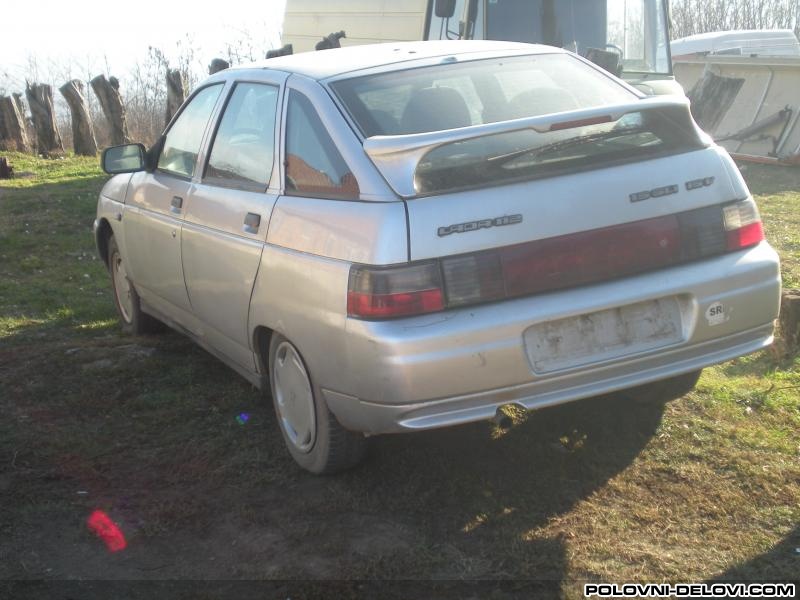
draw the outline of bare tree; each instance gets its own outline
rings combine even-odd
[[[800,0],[672,0],[671,7],[672,39],[700,33],[744,29],[791,29],[800,37]]]

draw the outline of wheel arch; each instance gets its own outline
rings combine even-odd
[[[95,239],[98,252],[105,265],[108,269],[108,243],[114,232],[108,220],[104,218],[100,218],[95,233]]]
[[[265,381],[268,381],[269,375],[269,352],[270,344],[274,330],[263,325],[259,325],[254,329],[252,338],[253,348],[256,356],[257,366],[260,374],[264,377]]]

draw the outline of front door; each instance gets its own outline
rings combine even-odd
[[[129,274],[142,298],[169,312],[172,317],[180,321],[180,311],[172,311],[176,307],[185,311],[190,308],[181,261],[181,230],[199,152],[213,110],[223,88],[222,83],[199,90],[183,109],[168,131],[155,173],[137,172],[130,181],[132,192],[124,211],[124,226]]]
[[[237,82],[232,89],[207,154],[208,158],[200,182],[193,187],[183,229],[182,252],[185,281],[194,315],[202,322],[200,334],[216,348],[248,370],[255,370],[248,334],[249,304],[277,191],[271,188],[275,159],[277,111],[280,87],[278,83]]]

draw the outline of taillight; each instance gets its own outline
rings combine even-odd
[[[746,248],[755,245],[764,240],[764,233],[758,210],[753,200],[749,198],[723,207],[723,218],[726,234],[727,250],[732,251]]]
[[[348,287],[347,308],[349,316],[367,319],[382,319],[395,317],[416,315],[438,311],[444,309],[444,298],[438,261],[398,267],[372,267],[355,265],[351,268]]]

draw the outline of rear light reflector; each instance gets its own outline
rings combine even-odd
[[[494,252],[451,257],[442,260],[442,267],[444,279],[447,283],[447,298],[449,306],[458,306],[501,299],[506,297],[504,275],[499,254]]]
[[[439,311],[444,308],[444,297],[438,263],[432,262],[400,267],[370,267],[355,265],[351,268],[348,287],[347,308],[349,316],[367,319],[376,319],[415,315]]]
[[[673,264],[680,255],[680,237],[677,218],[673,215],[547,239],[506,248],[500,251],[507,296],[518,296],[585,284],[590,282],[617,277],[621,274],[630,274]]]
[[[727,250],[733,251],[753,246],[764,240],[764,234],[758,210],[753,200],[749,198],[748,199],[724,206],[722,210],[723,214],[724,226],[726,232]]]

